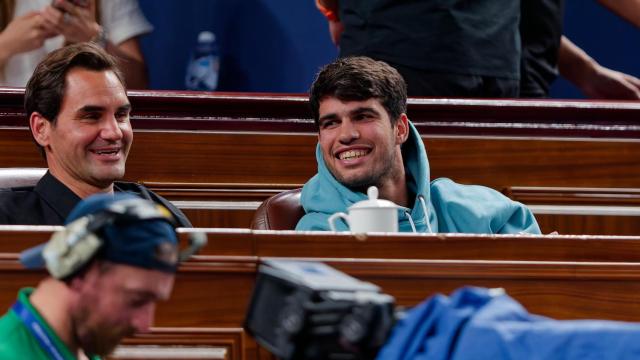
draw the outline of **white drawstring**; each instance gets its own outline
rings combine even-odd
[[[425,218],[425,220],[427,227],[429,233],[433,233],[433,231],[430,224],[429,213],[427,205],[423,195],[421,194],[417,196],[422,206]]]
[[[410,212],[407,210],[405,210],[404,214],[408,219],[410,223],[411,229],[412,227],[412,232],[416,233],[417,231],[414,223],[411,216]]]

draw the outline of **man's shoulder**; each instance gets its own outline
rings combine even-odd
[[[43,358],[38,354],[25,354],[26,351],[32,352],[28,349],[38,348],[36,344],[32,343],[32,338],[20,321],[10,310],[0,318],[0,359],[16,359],[21,358],[38,359]]]
[[[458,184],[449,179],[442,178],[431,181],[431,201],[434,206],[438,216],[440,224],[447,224],[445,232],[484,233],[516,233],[523,232],[536,233],[540,232],[534,217],[529,209],[524,205],[511,199],[500,192],[486,186]]]
[[[460,184],[448,178],[439,178],[432,180],[430,184],[432,193],[435,193],[441,196],[445,199],[455,199],[459,197],[465,198],[471,196],[471,198],[477,198],[479,199],[488,197],[494,199],[511,200],[500,192],[494,189],[485,186],[479,185]]]
[[[34,186],[26,186],[23,187],[0,188],[0,199],[8,199],[24,197],[34,192]]]
[[[477,185],[459,184],[447,178],[439,178],[431,182],[431,198],[436,208],[451,211],[455,210],[459,215],[466,214],[472,214],[476,216],[492,216],[497,212],[503,211],[503,209],[513,207],[516,203],[503,194],[496,190],[485,186]]]
[[[23,213],[33,206],[33,201],[37,196],[33,190],[33,187],[17,187],[15,188],[0,188],[0,224],[10,224],[14,223],[13,219],[18,215]]]
[[[114,183],[115,191],[132,193],[145,199],[150,200],[167,208],[173,215],[177,222],[179,227],[192,227],[192,225],[184,213],[168,200],[149,189],[145,186],[139,183],[118,181]]]

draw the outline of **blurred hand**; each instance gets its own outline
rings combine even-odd
[[[31,12],[16,18],[8,24],[4,31],[0,32],[0,43],[6,53],[12,55],[30,51],[42,47],[45,40],[58,34],[52,27],[48,26],[40,12]]]
[[[94,0],[88,0],[88,7],[78,6],[66,0],[55,0],[53,4],[46,7],[42,12],[43,17],[47,24],[65,37],[65,43],[72,43],[85,42],[89,41],[99,33],[101,28],[97,22],[95,16],[95,7],[96,5]]]
[[[586,96],[591,98],[608,99],[626,99],[635,100],[640,99],[640,79],[633,76],[597,65],[591,74],[583,83],[581,89]]]
[[[339,48],[339,44],[342,33],[344,30],[344,25],[339,21],[328,21],[329,25],[329,29],[332,41]]]

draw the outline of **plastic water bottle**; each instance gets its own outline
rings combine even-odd
[[[202,31],[198,36],[198,41],[187,68],[185,83],[187,90],[208,91],[212,91],[216,90],[218,83],[220,60],[219,51],[215,36],[211,31]]]

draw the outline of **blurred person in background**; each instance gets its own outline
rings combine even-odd
[[[520,71],[520,39],[518,35],[520,12],[520,0],[483,0],[467,1],[461,0],[431,1],[361,0],[316,0],[316,5],[327,19],[332,40],[339,48],[339,56],[365,56],[386,62],[400,72],[407,83],[409,96],[457,97],[475,98],[480,97],[502,98],[518,96]]]
[[[520,34],[522,42],[522,52],[520,97],[529,98],[542,98],[549,97],[549,90],[552,82],[560,75],[576,86],[586,97],[601,99],[640,99],[640,80],[634,76],[610,69],[603,66],[563,35],[564,0],[521,0],[521,11]],[[640,0],[599,0],[600,3],[635,26],[640,27]]]
[[[144,59],[139,43],[139,37],[152,31],[152,25],[145,19],[136,0],[0,0],[0,85],[19,87],[24,87],[36,66],[49,52],[69,44],[92,41],[102,47],[118,59],[119,66],[124,73],[128,88],[139,89],[146,88],[148,81]]]

